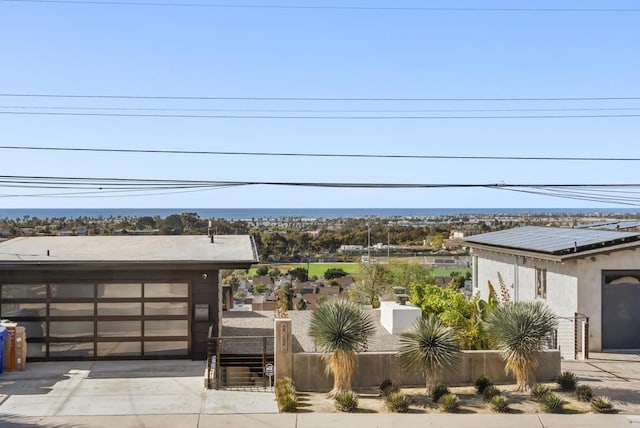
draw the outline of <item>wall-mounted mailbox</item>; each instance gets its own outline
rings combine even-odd
[[[195,304],[194,307],[194,321],[209,322],[209,304]]]

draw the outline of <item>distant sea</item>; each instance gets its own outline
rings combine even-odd
[[[0,218],[16,219],[26,216],[41,218],[67,218],[88,217],[93,218],[159,216],[163,218],[170,215],[188,212],[197,213],[201,219],[219,218],[229,220],[243,220],[255,218],[276,218],[281,217],[312,218],[352,218],[375,217],[422,217],[468,215],[527,215],[560,214],[575,215],[604,214],[608,215],[621,214],[640,214],[640,208],[325,208],[241,208],[237,209],[193,208],[102,208],[80,209],[0,209]]]

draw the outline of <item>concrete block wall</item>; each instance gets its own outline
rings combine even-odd
[[[358,364],[351,383],[354,388],[377,388],[384,379],[389,378],[402,387],[419,387],[424,386],[424,380],[421,376],[403,369],[399,362],[397,352],[369,352],[358,354]],[[451,386],[473,385],[475,379],[482,375],[489,377],[495,384],[514,383],[513,377],[505,374],[504,363],[500,357],[498,351],[462,351],[460,362],[455,368],[444,371],[441,383]],[[293,378],[298,391],[329,391],[333,385],[333,379],[331,374],[327,374],[325,369],[326,365],[321,358],[321,353],[294,353],[293,358]],[[560,353],[556,351],[544,351],[539,354],[539,364],[536,374],[536,380],[546,382],[555,380],[561,374],[560,359]]]

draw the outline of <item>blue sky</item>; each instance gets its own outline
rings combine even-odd
[[[263,97],[377,98],[507,98],[640,97],[640,12],[454,12],[369,10],[164,7],[0,2],[0,93]],[[403,154],[428,155],[640,157],[638,140],[640,117],[623,118],[386,120],[234,119],[58,116],[0,114],[0,145],[264,152]],[[637,162],[575,162],[314,158],[55,152],[0,149],[2,175],[141,178],[238,181],[409,183],[638,183]],[[44,192],[38,189],[0,188],[0,203],[4,208],[127,207],[607,207],[611,205],[485,189],[331,189],[249,186],[176,194],[73,198],[12,196]],[[297,102],[293,101],[74,99],[0,97],[0,111],[37,111],[32,107],[218,109],[231,111],[207,114],[303,115],[258,110],[330,110],[329,115],[528,115],[540,113],[424,112],[428,110],[622,108],[639,110],[546,112],[540,114],[640,114],[639,100],[614,101],[498,102]],[[390,6],[635,8],[632,1],[449,1],[445,2],[352,0],[350,6]],[[251,4],[344,5],[348,2],[323,0],[275,1],[253,0]]]

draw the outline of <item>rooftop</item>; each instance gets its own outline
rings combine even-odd
[[[16,263],[27,264],[98,263],[162,263],[166,262],[177,263],[220,263],[249,264],[259,262],[252,237],[248,235],[216,235],[213,244],[207,235],[162,235],[160,236],[66,236],[44,237],[20,237],[0,243],[0,264]]]
[[[463,240],[472,246],[476,244],[536,252],[554,255],[564,255],[577,253],[585,251],[606,248],[640,240],[640,232],[622,232],[587,229],[555,228],[549,227],[526,226],[467,237]]]

